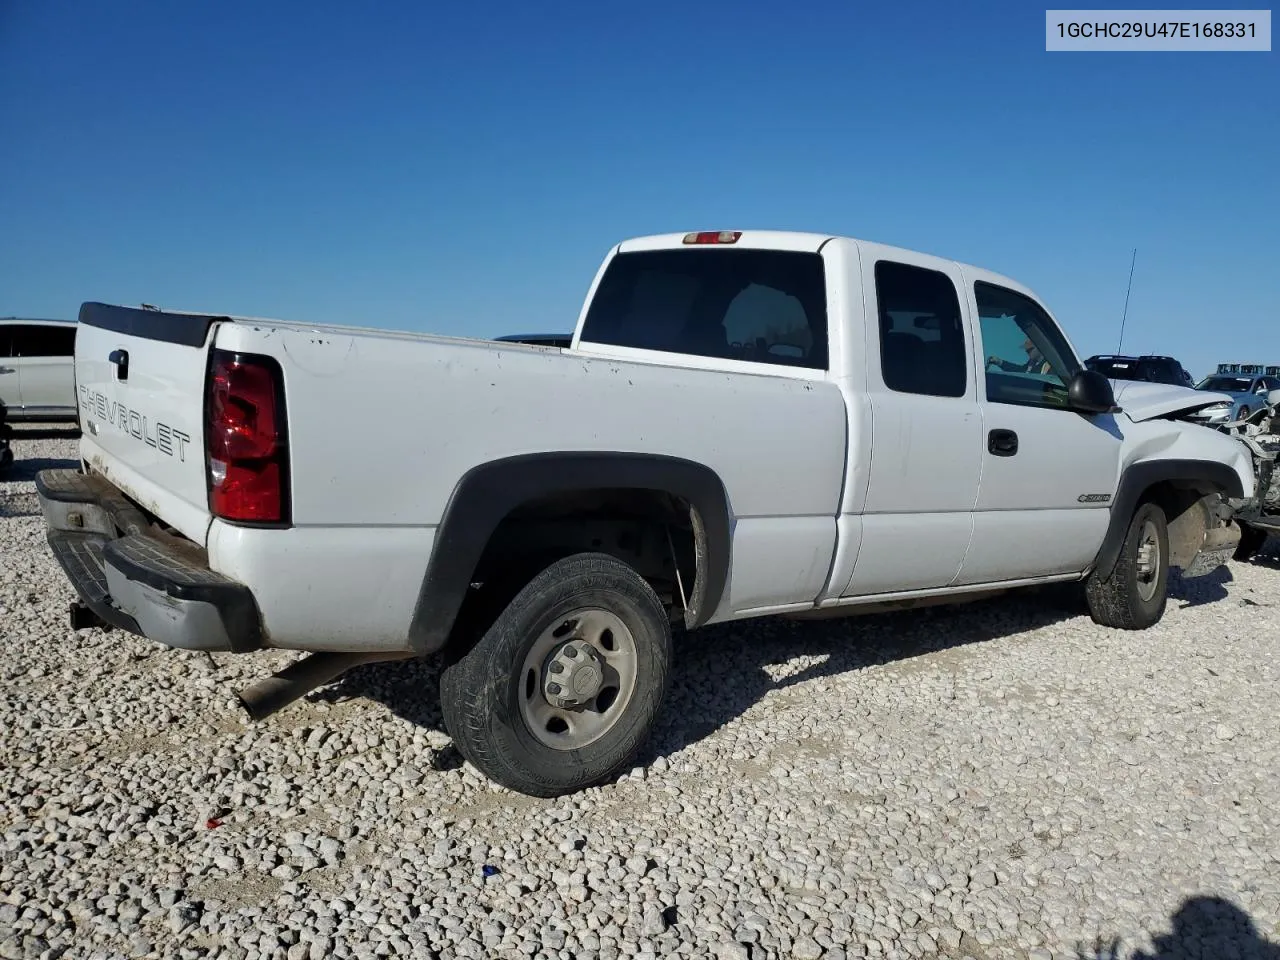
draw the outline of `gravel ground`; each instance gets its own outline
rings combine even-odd
[[[763,621],[681,637],[671,699],[654,741],[629,777],[571,798],[540,802],[496,788],[461,762],[441,727],[431,666],[367,666],[256,727],[237,713],[231,691],[291,659],[286,653],[237,658],[172,652],[126,635],[67,630],[64,612],[72,594],[48,552],[30,477],[76,455],[71,435],[19,428],[14,471],[0,485],[0,957],[474,957],[963,958],[1276,957],[1280,928],[1280,720],[1280,562],[1274,554],[1197,582],[1177,583],[1165,622],[1144,634],[1109,632],[1034,595],[960,607],[822,623]]]

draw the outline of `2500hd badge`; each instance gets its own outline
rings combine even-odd
[[[126,435],[143,442],[168,456],[175,456],[185,463],[185,449],[190,440],[190,435],[163,422],[150,420],[148,416],[104,395],[100,392],[83,385],[79,389],[81,408],[85,415],[86,429],[96,434],[96,425],[89,418],[95,416],[100,420],[117,428]]]

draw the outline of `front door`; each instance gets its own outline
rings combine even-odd
[[[974,516],[974,535],[957,584],[974,584],[1051,576],[1083,571],[1095,557],[1109,523],[1111,498],[1117,488],[1122,436],[1114,414],[1083,415],[1067,408],[1067,383],[1082,366],[1048,312],[1025,293],[979,279],[966,291],[978,321],[982,362],[986,365],[981,405],[984,437],[981,484]]]

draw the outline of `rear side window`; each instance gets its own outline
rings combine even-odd
[[[698,356],[825,370],[828,363],[827,314],[824,265],[820,254],[788,251],[706,248],[622,253],[611,261],[594,296],[583,327],[583,341]]]
[[[73,326],[31,325],[15,325],[10,328],[12,337],[11,355],[19,357],[71,357],[74,353],[75,334],[76,328]]]
[[[879,261],[875,267],[875,282],[879,313],[881,368],[885,385],[893,391],[943,397],[962,397],[966,391],[968,372],[965,342],[957,290],[950,278],[938,271],[891,261]]]

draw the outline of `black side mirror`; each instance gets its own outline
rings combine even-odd
[[[1094,370],[1082,369],[1071,379],[1067,390],[1068,404],[1071,409],[1084,413],[1110,413],[1115,407],[1115,397],[1110,381],[1103,375]]]

